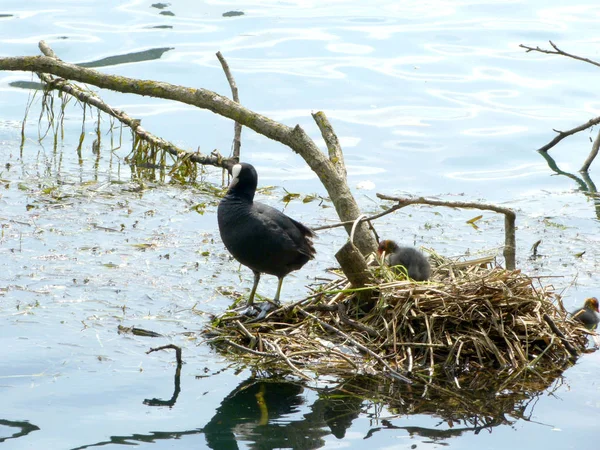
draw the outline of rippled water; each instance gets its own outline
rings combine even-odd
[[[91,151],[93,125],[88,123],[81,165],[75,152],[81,129],[81,110],[68,109],[64,142],[55,153],[51,138],[37,143],[39,106],[33,107],[26,129],[28,139],[20,155],[20,125],[30,91],[19,86],[38,79],[28,74],[0,72],[0,344],[2,348],[0,439],[6,448],[80,448],[152,443],[152,448],[236,448],[264,448],[372,447],[377,448],[521,448],[526,442],[547,448],[593,448],[598,411],[600,355],[584,355],[559,384],[528,406],[529,421],[517,419],[478,432],[466,423],[451,423],[433,414],[401,414],[368,401],[346,399],[344,417],[332,423],[329,413],[339,407],[319,392],[289,384],[251,382],[251,370],[236,372],[197,336],[209,313],[221,312],[231,301],[217,287],[244,292],[251,286],[251,273],[230,261],[217,234],[214,197],[199,187],[146,182],[142,189],[123,161],[127,145],[113,153],[106,135],[99,160]],[[425,195],[448,199],[481,200],[512,207],[518,210],[518,266],[530,273],[558,276],[548,281],[564,293],[569,308],[596,293],[600,248],[596,207],[575,179],[555,174],[535,150],[554,137],[553,128],[567,130],[600,114],[600,102],[596,100],[598,69],[578,61],[526,52],[517,45],[548,46],[548,40],[573,53],[600,60],[600,6],[596,2],[520,1],[351,1],[169,2],[30,1],[3,0],[0,4],[0,51],[3,56],[37,55],[37,41],[45,39],[61,58],[112,73],[210,89],[229,96],[229,87],[214,53],[221,51],[230,63],[245,106],[290,125],[299,124],[322,144],[309,112],[323,110],[329,116],[344,147],[350,182],[363,209],[370,213],[381,209],[375,193]],[[464,222],[479,213],[414,207],[378,222],[379,233],[403,231],[403,240],[448,254],[498,253],[503,240],[503,219],[485,213],[478,231]],[[145,128],[186,148],[230,152],[233,125],[213,114],[167,101],[103,92],[104,100],[142,120]],[[284,191],[324,195],[324,190],[301,158],[280,145],[244,129],[242,156],[258,168],[261,185],[276,186],[261,198],[280,207]],[[318,258],[285,281],[283,299],[299,299],[307,293],[306,285],[335,263],[333,255],[345,238],[339,231],[328,231],[317,242]],[[585,131],[562,142],[551,153],[561,171],[576,174],[589,151],[594,132]],[[337,221],[333,209],[299,201],[290,203],[285,211],[313,226]],[[172,342],[185,348],[180,390],[174,384],[174,356],[164,352],[145,355],[147,348]],[[168,337],[155,339],[116,333],[119,325],[151,329]],[[529,260],[530,246],[540,238],[542,259]],[[266,296],[274,294],[276,282],[267,276],[260,287]],[[269,406],[267,419],[255,405],[256,395],[263,396]],[[220,173],[209,170],[204,179],[218,184]]]

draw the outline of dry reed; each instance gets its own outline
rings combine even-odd
[[[313,295],[301,301],[272,310],[263,321],[255,321],[230,311],[215,319],[208,330],[209,341],[220,350],[263,369],[284,369],[306,380],[325,374],[346,377],[360,374],[406,381],[405,377],[444,389],[450,384],[459,387],[470,385],[485,373],[496,379],[497,390],[512,389],[525,372],[545,379],[542,384],[548,385],[585,350],[589,331],[570,319],[551,286],[543,285],[540,278],[526,276],[518,270],[508,271],[496,265],[491,257],[467,262],[456,262],[432,253],[433,278],[428,282],[413,282],[385,266],[373,266],[372,275],[376,283],[359,291],[350,289],[349,283],[343,277],[320,287]],[[365,289],[371,294],[364,300]]]

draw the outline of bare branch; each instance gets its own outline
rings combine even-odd
[[[312,114],[315,121],[321,132],[321,134],[327,146],[329,155],[329,160],[335,167],[340,176],[346,179],[347,175],[346,167],[344,163],[343,152],[337,136],[334,131],[332,126],[324,112],[320,111]]]
[[[389,196],[384,194],[376,193],[377,197],[384,200],[390,200],[398,202],[397,206],[400,208],[414,204],[422,204],[434,206],[439,206],[485,210],[489,210],[499,213],[504,214],[505,218],[505,244],[503,253],[506,263],[506,268],[510,270],[514,270],[516,265],[515,263],[516,257],[516,246],[515,227],[516,215],[514,211],[508,208],[500,207],[495,205],[472,202],[455,202],[435,200],[429,200],[422,197],[416,198],[406,198]]]
[[[565,52],[560,49],[551,41],[549,41],[550,45],[554,48],[554,51],[552,50],[543,49],[539,47],[532,47],[521,44],[519,46],[522,48],[526,49],[527,53],[532,51],[547,54],[551,54],[563,56],[588,63],[600,67],[600,63],[593,60]]]
[[[224,71],[231,89],[232,93],[232,98],[236,103],[240,103],[238,93],[238,89],[234,78],[231,72],[228,64],[224,57],[219,50],[216,55],[220,62]],[[235,121],[234,130],[233,157],[238,163],[240,159],[241,137],[242,126],[239,122]]]
[[[360,219],[359,222],[369,222],[389,214],[403,207],[403,205],[395,205],[381,213],[371,216]],[[335,224],[322,226],[313,228],[310,228],[314,231],[318,231],[340,227],[350,225],[356,221],[346,221],[344,222],[339,222]]]
[[[593,143],[591,152],[590,153],[584,162],[580,170],[580,172],[586,172],[588,171],[591,164],[597,155],[599,151],[600,145],[600,129],[596,138]]]
[[[593,119],[591,119],[586,123],[567,131],[563,131],[553,130],[559,134],[551,141],[547,144],[537,150],[539,153],[544,153],[559,143],[560,141],[569,136],[577,133],[600,123],[600,116]]]

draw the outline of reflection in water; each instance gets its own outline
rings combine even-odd
[[[82,67],[92,68],[111,66],[128,63],[148,61],[160,59],[164,53],[174,49],[173,47],[166,47],[162,48],[156,48],[143,51],[107,57],[99,60],[77,64]]]
[[[110,444],[133,445],[137,443],[154,443],[161,440],[179,440],[186,436],[197,436],[203,434],[209,449],[236,450],[240,441],[244,447],[258,449],[288,448],[301,449],[316,449],[325,446],[327,436],[343,439],[355,420],[366,411],[377,411],[366,416],[376,425],[367,432],[363,439],[368,439],[381,432],[403,430],[404,435],[414,438],[419,437],[445,445],[447,440],[468,433],[478,434],[482,430],[492,431],[494,427],[513,424],[519,420],[528,421],[539,396],[543,393],[556,390],[562,383],[560,376],[548,385],[532,370],[506,376],[520,388],[512,391],[505,387],[506,377],[499,377],[497,372],[470,374],[468,383],[462,380],[463,389],[455,389],[452,381],[444,388],[425,385],[384,383],[379,379],[356,377],[343,382],[334,388],[313,388],[279,378],[250,378],[242,382],[223,400],[211,419],[204,427],[183,431],[167,431],[121,436],[111,436],[109,440],[81,446],[76,449],[106,446]],[[409,415],[421,415],[441,419],[432,427],[415,425],[403,426],[401,422]],[[179,390],[180,365],[175,376],[175,393],[170,401],[144,400],[145,405],[174,407]],[[12,437],[23,435],[38,428],[25,422],[0,422],[12,426],[20,426],[24,432]],[[306,404],[312,390],[318,397],[311,405]]]
[[[174,379],[174,389],[172,397],[168,400],[163,400],[155,398],[151,399],[145,399],[143,403],[149,406],[165,406],[172,407],[174,406],[181,391],[181,386],[180,379],[182,364],[180,360],[177,365],[175,374]]]
[[[557,174],[565,176],[576,182],[578,186],[578,191],[582,192],[593,201],[596,216],[600,221],[600,196],[595,185],[588,172],[581,172],[577,175],[563,171],[558,166],[555,160],[546,152],[538,152],[546,161],[550,169]]]
[[[311,411],[303,415],[301,420],[292,421],[284,420],[286,416],[297,413],[306,400],[303,395],[305,388],[298,384],[270,379],[250,379],[243,382],[228,396],[224,399],[211,420],[203,429],[208,446],[213,449],[238,449],[237,441],[250,442],[249,448],[279,448],[312,449],[320,448],[325,444],[324,437],[331,433],[340,440],[345,436],[346,431],[360,414],[363,401],[360,397],[349,395],[341,390],[335,390],[320,394],[318,399],[310,407]]]
[[[0,437],[0,443],[6,442],[11,439],[15,439],[30,434],[31,432],[40,430],[40,428],[26,421],[14,421],[4,420],[0,419],[0,426],[8,427],[13,428],[18,428],[21,430],[8,437]]]

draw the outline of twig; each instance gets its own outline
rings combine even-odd
[[[516,242],[515,227],[516,215],[514,211],[508,208],[500,207],[495,205],[472,202],[455,202],[435,200],[429,200],[422,197],[416,198],[406,198],[390,196],[384,194],[376,193],[377,197],[384,200],[390,200],[398,202],[395,209],[399,209],[406,206],[414,204],[424,204],[434,206],[439,206],[485,210],[488,210],[503,214],[505,217],[505,235],[504,256],[506,263],[506,268],[510,270],[514,270],[516,265]]]
[[[343,303],[338,303],[337,310],[339,316],[341,321],[346,324],[351,326],[361,331],[366,333],[373,338],[377,338],[381,335],[377,331],[367,326],[353,320],[349,318],[344,310],[344,306]]]
[[[279,355],[285,362],[296,374],[302,378],[307,381],[314,381],[313,379],[305,374],[296,367],[291,361],[283,352],[276,342],[271,342],[265,341],[266,346],[272,346]]]
[[[207,340],[206,342],[210,343],[217,342],[222,342],[235,348],[241,351],[250,353],[259,356],[267,357],[272,358],[276,358],[275,354],[253,350],[238,344],[226,338],[222,337],[216,337]]]
[[[253,349],[256,345],[256,337],[251,334],[244,326],[239,320],[235,320],[234,323],[243,334],[248,338],[250,342],[249,346]]]
[[[399,373],[390,367],[381,357],[371,350],[358,342],[344,332],[321,320],[314,315],[300,309],[297,311],[303,315],[312,319],[318,323],[323,327],[341,336],[360,350],[374,358],[390,372],[390,375],[397,379],[412,385],[412,380]]]
[[[232,98],[236,103],[240,103],[238,93],[238,89],[234,78],[231,72],[228,64],[223,55],[218,51],[216,55],[220,62],[224,71],[231,89],[232,93]],[[239,162],[240,158],[241,138],[242,125],[239,122],[235,121],[234,130],[233,155],[234,159]]]
[[[590,153],[584,162],[580,170],[580,172],[588,172],[590,166],[593,161],[597,155],[599,151],[600,147],[600,129],[596,138],[593,143],[591,152]]]
[[[567,131],[563,131],[553,130],[559,134],[547,144],[536,150],[541,153],[547,152],[550,149],[556,145],[565,138],[569,136],[577,133],[600,123],[600,116],[593,119],[591,119],[586,123]]]
[[[176,352],[176,356],[177,364],[180,366],[182,363],[182,349],[178,346],[174,344],[170,344],[156,348],[152,348],[146,352],[146,354],[150,354],[150,353],[162,350],[169,349],[174,349]]]
[[[520,44],[520,47],[526,49],[527,52],[537,52],[547,54],[564,56],[570,58],[588,63],[598,67],[600,67],[600,62],[565,52],[551,41],[548,41],[554,50],[543,49],[539,47],[532,47]],[[559,134],[552,140],[549,143],[538,149],[538,152],[544,153],[559,143],[562,139],[600,123],[600,117],[593,118],[586,123],[565,132],[553,130]],[[579,172],[586,172],[589,168],[592,162],[597,155],[600,136],[600,133],[594,144],[592,151],[584,163]]]
[[[544,313],[542,317],[550,327],[555,334],[560,338],[563,344],[567,350],[572,356],[577,357],[578,353],[576,349],[570,344],[565,336],[558,328],[554,322],[547,313]]]
[[[384,216],[390,214],[398,209],[402,208],[403,206],[394,205],[385,211],[371,216],[360,219],[360,222],[369,222]],[[311,230],[315,231],[319,231],[327,229],[331,229],[348,225],[354,224],[356,220],[349,221],[339,222],[335,224],[317,227],[311,227]]]
[[[551,41],[549,41],[550,45],[554,48],[554,51],[540,48],[539,46],[534,48],[526,45],[520,44],[520,47],[526,49],[527,52],[535,52],[565,56],[573,59],[589,63],[596,66],[600,67],[600,63],[593,60],[565,52],[560,49]]]

